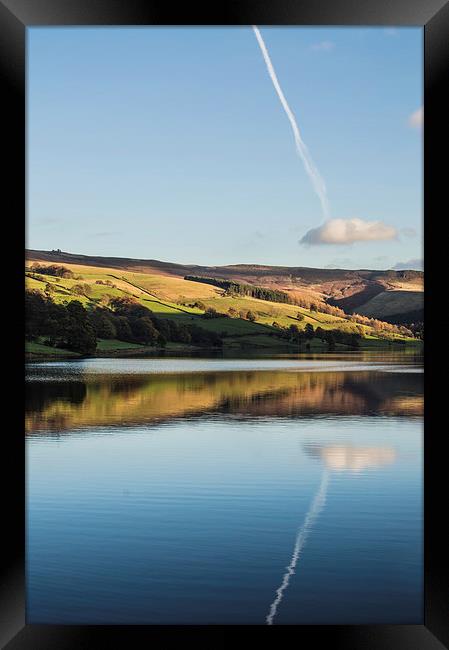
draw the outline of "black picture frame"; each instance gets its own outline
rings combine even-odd
[[[247,25],[293,24],[308,25],[424,26],[425,59],[424,220],[426,289],[425,412],[424,474],[425,478],[425,612],[423,625],[331,626],[214,626],[61,626],[27,625],[25,620],[24,521],[25,499],[23,413],[16,407],[12,424],[3,430],[3,445],[10,445],[4,453],[4,461],[13,471],[3,490],[4,528],[2,539],[4,547],[0,592],[0,645],[10,650],[25,649],[106,648],[139,647],[152,642],[163,649],[193,643],[210,648],[220,647],[230,640],[255,644],[262,640],[279,645],[287,633],[298,647],[336,647],[348,650],[363,648],[370,650],[430,650],[449,647],[449,598],[446,565],[447,545],[444,522],[447,465],[444,454],[444,424],[436,425],[444,414],[444,384],[432,381],[433,374],[444,361],[444,347],[438,337],[438,327],[443,326],[434,288],[443,268],[447,243],[446,191],[448,102],[445,96],[448,84],[449,40],[449,3],[440,0],[311,0],[292,2],[277,0],[270,5],[256,0],[193,6],[138,0],[0,0],[0,68],[3,85],[3,134],[8,136],[2,187],[4,211],[5,247],[15,254],[16,272],[11,280],[11,290],[18,298],[18,314],[22,314],[23,278],[23,245],[25,237],[25,38],[27,27],[42,25]],[[20,394],[23,387],[23,344],[18,340],[15,346],[6,346],[10,386]]]

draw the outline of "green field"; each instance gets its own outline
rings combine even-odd
[[[164,275],[130,272],[119,269],[70,264],[63,264],[75,274],[75,278],[61,278],[39,273],[39,279],[29,278],[30,264],[26,270],[26,287],[46,291],[46,284],[51,287],[50,296],[56,303],[64,303],[78,299],[85,307],[106,305],[111,297],[132,296],[159,318],[175,320],[180,323],[197,326],[218,333],[223,339],[224,347],[235,348],[263,347],[276,348],[296,347],[276,336],[278,330],[273,323],[285,329],[294,324],[303,329],[308,323],[326,330],[338,329],[348,333],[363,331],[361,347],[371,349],[391,347],[420,347],[422,342],[395,334],[391,336],[393,342],[386,341],[371,327],[354,323],[347,319],[309,310],[289,304],[271,302],[250,297],[225,295],[223,290],[207,284]],[[141,345],[112,340],[99,340],[97,348],[99,353],[104,355],[108,351],[119,353],[143,350]],[[204,318],[204,310],[193,305],[198,301],[222,314],[226,314],[231,307],[237,311],[237,317]],[[74,356],[69,353],[35,343],[36,348],[27,350],[34,354],[44,354]],[[317,338],[310,341],[310,349],[326,349],[327,345]],[[78,284],[89,285],[89,291],[84,295],[77,295],[73,289]],[[240,317],[239,313],[250,311],[257,317],[255,323]],[[174,344],[169,343],[166,349],[173,349]],[[346,349],[344,345],[337,345],[336,349]],[[303,316],[302,320],[297,318],[298,314]],[[105,282],[113,283],[108,287]]]
[[[122,350],[126,350],[141,349],[142,347],[141,345],[136,343],[126,342],[114,339],[97,339],[97,351]]]
[[[38,356],[63,357],[80,357],[77,353],[70,351],[57,348],[46,345],[42,343],[25,341],[25,351],[27,355],[32,356]]]
[[[154,353],[157,349],[148,346],[112,339],[108,340],[104,339],[97,339],[97,352],[98,356],[106,356],[109,354],[114,354],[114,356],[129,356],[133,355],[148,356]],[[49,358],[79,358],[80,354],[67,350],[50,346],[42,342],[34,342],[25,341],[25,352],[28,358],[34,358],[38,359]],[[168,342],[164,349],[168,351],[180,351],[188,349],[192,347],[180,343]]]

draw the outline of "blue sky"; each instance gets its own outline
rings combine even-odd
[[[28,28],[28,155],[27,247],[41,249],[59,249],[76,253],[159,259],[184,263],[213,264],[252,263],[345,268],[386,268],[422,258],[422,131],[417,116],[411,117],[423,105],[422,29],[275,27],[260,28],[280,83],[312,157],[327,187],[332,223],[323,228],[324,219],[319,200],[297,154],[291,128],[269,76],[251,27],[146,28]],[[381,222],[385,239],[375,239],[380,224],[374,225],[367,240],[343,244],[323,235],[354,219],[364,222]],[[306,237],[307,245],[299,241],[315,228],[319,234]]]

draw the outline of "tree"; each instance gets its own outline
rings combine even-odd
[[[310,306],[310,311],[312,312],[316,312],[318,311],[318,307],[317,307],[316,303],[311,303]]]
[[[60,333],[60,327],[58,322],[56,319],[49,317],[45,322],[45,329],[47,340],[46,338],[45,344],[52,346],[56,346],[57,344]]]
[[[350,335],[350,341],[349,345],[354,349],[358,349],[360,346],[360,336],[358,333],[354,333]]]
[[[47,301],[40,291],[36,290],[26,290],[25,295],[25,338],[30,341],[35,339],[39,336],[44,333],[44,324],[47,317]]]
[[[235,318],[236,317],[238,313],[236,309],[232,307],[231,306],[228,310],[228,314],[231,318]]]
[[[157,340],[159,336],[159,333],[154,326],[150,318],[145,316],[136,319],[132,324],[132,330],[135,337],[138,341],[145,344],[154,344]]]
[[[292,338],[297,339],[299,334],[299,329],[297,325],[295,324],[291,324],[289,327],[289,333]]]
[[[116,329],[116,335],[119,340],[127,342],[134,342],[134,337],[131,330],[128,320],[125,316],[117,316],[114,321]]]
[[[131,319],[150,316],[152,311],[140,304],[140,302],[131,296],[126,296],[124,297],[116,297],[111,300],[109,304],[115,313],[121,316],[125,316]]]
[[[189,325],[188,330],[191,336],[191,342],[195,345],[205,346],[222,347],[223,343],[222,339],[217,332],[212,332],[204,329],[195,325]]]
[[[248,310],[246,314],[246,319],[250,321],[251,322],[255,322],[256,320],[256,315],[250,310]]]
[[[67,348],[85,355],[91,354],[95,351],[97,342],[95,330],[88,319],[88,314],[80,302],[75,300],[69,303],[66,308],[68,320],[65,336],[65,343]]]
[[[314,334],[316,338],[318,338],[324,340],[326,339],[326,334],[327,336],[326,330],[325,330],[320,326],[319,325],[316,329]]]
[[[97,343],[95,332],[92,327],[88,325],[84,327],[75,321],[73,319],[67,330],[65,340],[65,346],[70,350],[78,352],[83,355],[87,355],[91,354],[95,351]]]
[[[314,329],[312,324],[308,323],[307,323],[304,330],[305,336],[305,338],[309,340],[313,338],[315,334]]]
[[[303,321],[304,319],[304,315],[300,312],[298,312],[296,316],[297,320],[299,321]]]
[[[38,273],[59,277],[68,278],[73,278],[74,276],[73,272],[63,266],[57,265],[43,265],[38,262],[34,262],[31,266],[32,270]]]
[[[335,336],[334,335],[332,331],[330,331],[327,335],[326,337],[329,351],[334,351],[336,346]]]
[[[204,313],[203,316],[203,318],[208,319],[216,318],[220,316],[220,315],[215,308],[211,307],[208,307]]]
[[[80,284],[76,284],[74,285],[73,285],[71,290],[73,294],[78,295],[84,295],[85,293],[84,285]]]
[[[97,322],[96,332],[99,338],[108,339],[115,339],[117,335],[117,330],[114,323],[110,317],[105,314],[101,314]]]
[[[192,339],[191,334],[187,326],[181,324],[179,325],[178,326],[178,334],[177,334],[179,342],[188,344],[191,343]]]
[[[98,298],[97,303],[98,304],[102,306],[108,306],[112,296],[110,294],[106,293],[104,293]]]

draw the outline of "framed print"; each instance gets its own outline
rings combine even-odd
[[[436,381],[436,368],[444,369],[444,291],[435,284],[444,277],[447,88],[449,48],[449,5],[440,0],[424,3],[325,2],[265,5],[170,9],[162,4],[1,0],[0,13],[5,132],[10,137],[4,186],[8,249],[18,252],[5,271],[5,415],[14,417],[4,436],[11,448],[4,456],[14,469],[4,491],[7,515],[0,621],[2,647],[35,649],[198,644],[216,648],[236,639],[257,644],[268,627],[276,644],[291,635],[295,643],[357,649],[449,647],[444,515],[446,487],[442,443],[444,383]],[[25,414],[10,405],[10,395],[21,392],[25,368]],[[25,294],[24,347],[17,326]]]

